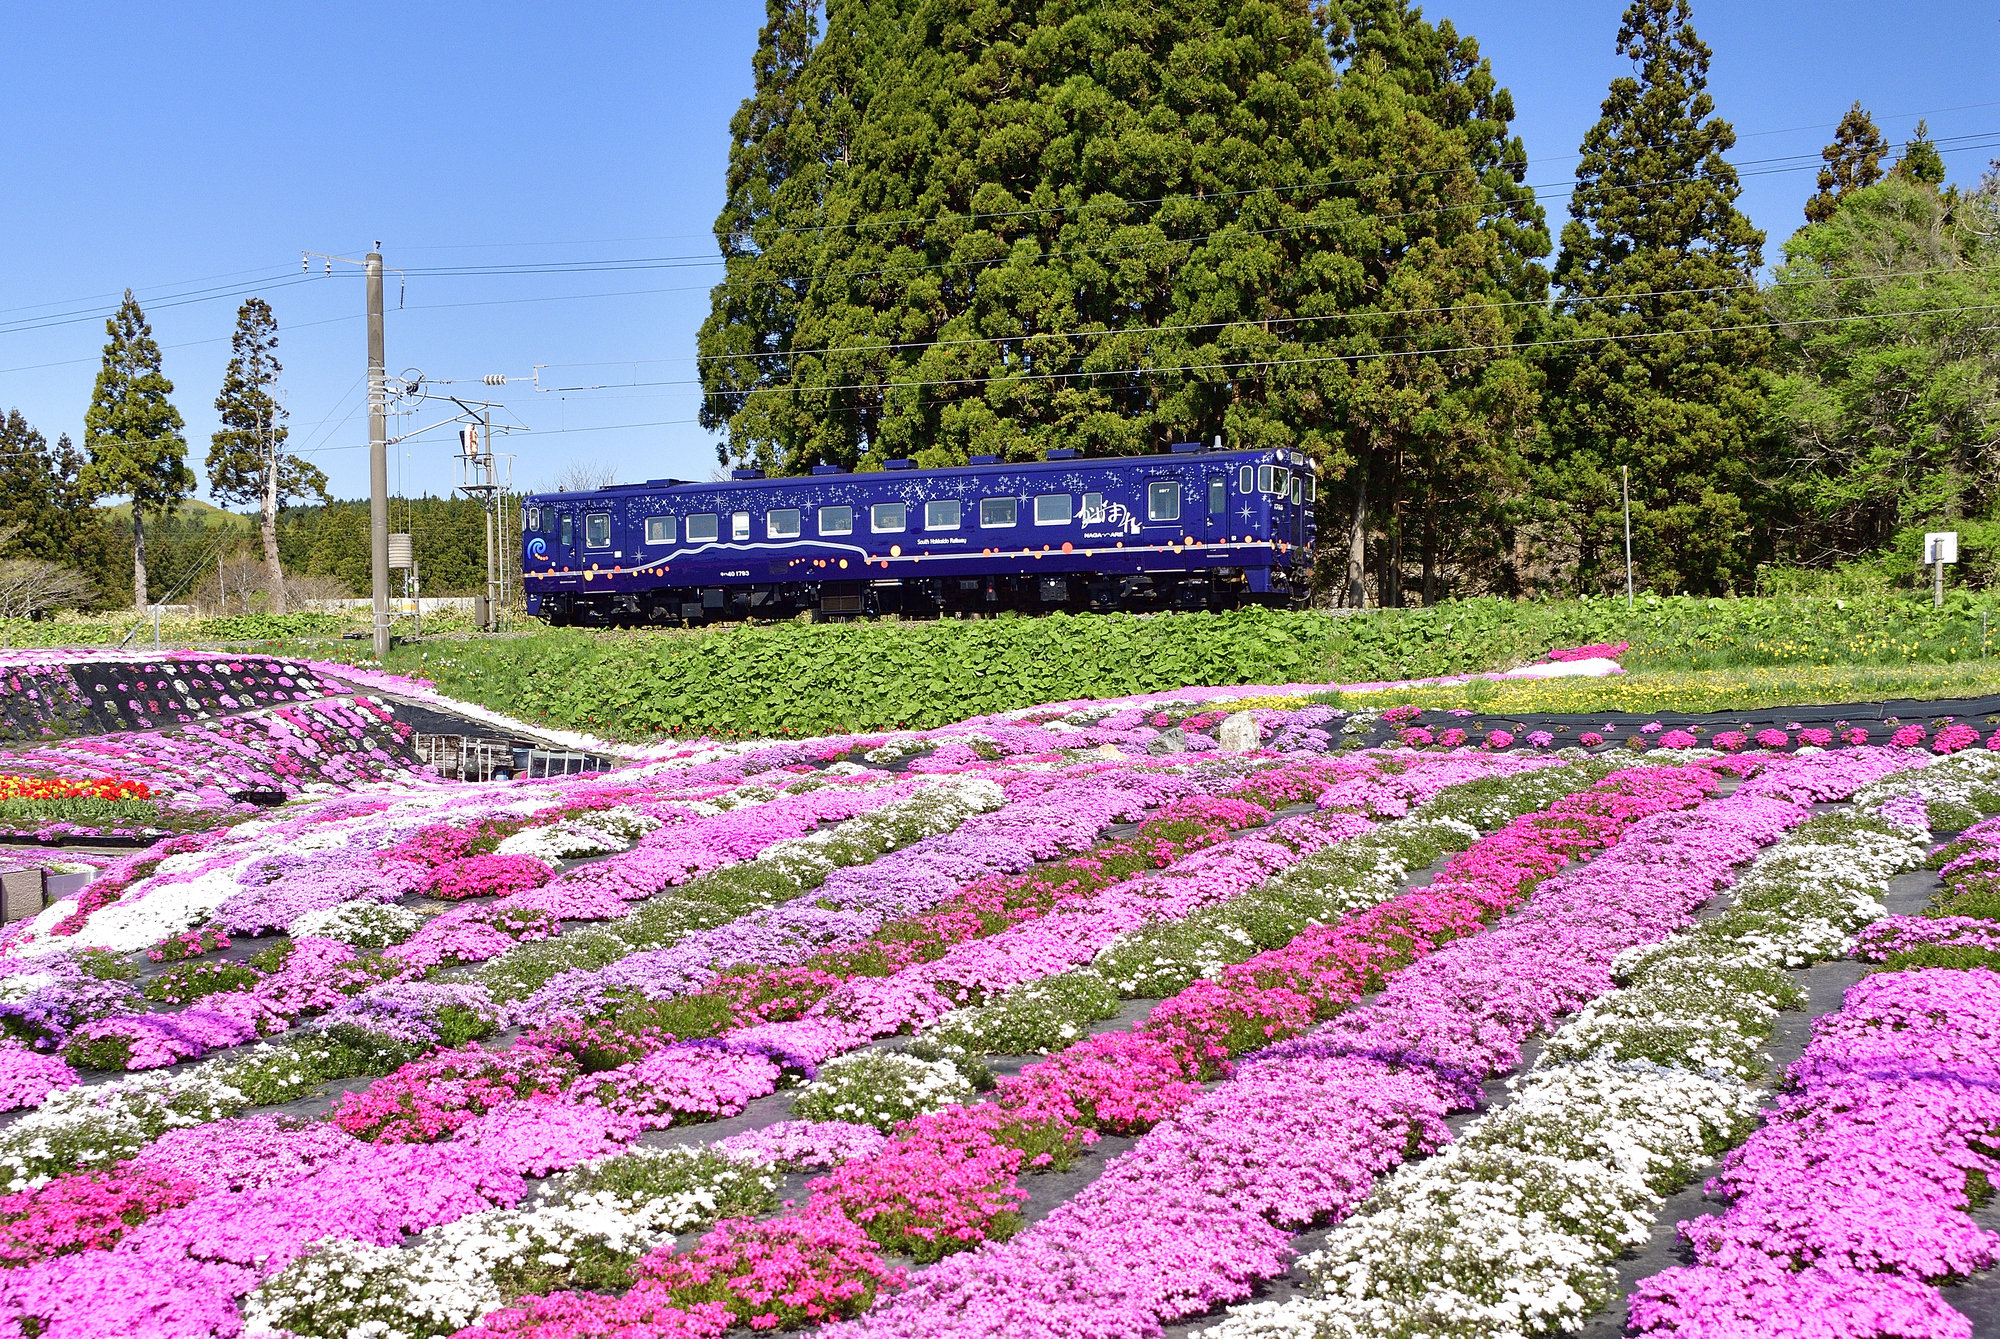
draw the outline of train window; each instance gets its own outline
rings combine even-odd
[[[1247,464],[1240,467],[1239,474],[1238,489],[1240,493],[1249,494],[1254,491],[1253,477],[1253,467]]]
[[[980,525],[987,528],[1012,527],[1018,523],[1018,498],[983,498],[980,508]]]
[[[695,514],[686,518],[686,537],[689,542],[700,542],[715,541],[718,537],[718,517],[714,514]]]
[[[751,514],[746,511],[732,512],[731,521],[731,532],[733,540],[749,540],[751,530]]]
[[[1087,492],[1083,495],[1082,504],[1081,520],[1084,525],[1096,525],[1105,523],[1107,515],[1104,496],[1101,492]]]
[[[541,527],[541,508],[528,508],[527,513],[526,529],[531,532],[539,531]]]
[[[925,505],[925,530],[957,530],[961,525],[961,503],[958,499],[928,500]]]
[[[1293,477],[1290,492],[1291,500],[1294,505],[1300,505],[1304,499],[1304,483],[1298,476]]]
[[[1034,517],[1036,525],[1066,525],[1072,521],[1074,501],[1072,495],[1066,494],[1040,495],[1036,497]]]
[[[854,522],[853,508],[849,506],[826,506],[819,509],[818,517],[818,532],[823,536],[852,534]]]
[[[1267,494],[1275,491],[1275,478],[1276,472],[1273,466],[1266,464],[1257,466],[1257,492]]]
[[[875,533],[890,533],[904,531],[907,527],[907,508],[905,503],[875,503],[870,510],[871,530]]]
[[[656,516],[646,518],[646,543],[651,544],[664,544],[676,542],[677,518],[670,516]]]
[[[1291,489],[1292,476],[1289,470],[1279,467],[1276,471],[1276,478],[1274,491],[1281,502],[1285,500]]]
[[[1227,481],[1225,476],[1212,476],[1209,481],[1208,492],[1208,511],[1211,516],[1221,516],[1227,512]]]
[[[1177,481],[1155,481],[1148,485],[1147,495],[1148,521],[1173,521],[1179,519],[1181,510],[1181,489]]]
[[[573,525],[572,518],[567,514],[563,514],[560,519],[560,526],[559,545],[566,547],[573,543]]]
[[[1305,479],[1305,501],[1309,503],[1316,502],[1317,496],[1317,477],[1308,475]]]
[[[542,512],[542,532],[549,534],[555,534],[557,527],[557,511],[553,508],[544,508]]]
[[[586,548],[598,549],[610,547],[610,515],[605,513],[592,513],[585,516],[584,532]]]
[[[771,510],[767,514],[767,536],[771,538],[795,538],[799,536],[801,528],[801,514],[799,508]]]

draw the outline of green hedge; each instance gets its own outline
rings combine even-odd
[[[1915,601],[1644,599],[1629,614],[1622,601],[1516,602],[1486,600],[1351,615],[1247,610],[1224,614],[1010,618],[969,622],[738,625],[696,632],[615,633],[559,630],[501,639],[397,648],[388,668],[433,678],[444,691],[529,719],[623,737],[693,733],[770,736],[939,725],[977,714],[1069,699],[1113,696],[1200,684],[1256,684],[1331,680],[1350,683],[1505,668],[1538,658],[1552,648],[1628,640],[1628,668],[1699,669],[1761,665],[1950,663],[1980,657],[1980,603],[1955,595],[1941,612]],[[2000,636],[2000,606],[1985,604]]]

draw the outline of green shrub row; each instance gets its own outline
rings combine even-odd
[[[726,736],[803,736],[835,731],[932,727],[974,715],[1057,701],[1166,690],[1193,684],[1239,685],[1313,681],[1366,682],[1507,668],[1561,647],[1628,641],[1624,663],[1632,669],[1691,669],[1783,665],[1955,663],[2000,647],[2000,600],[1956,594],[1939,610],[1913,599],[1641,599],[1629,612],[1622,600],[1519,602],[1485,599],[1356,614],[1252,609],[1220,614],[1050,616],[969,621],[738,625],[688,632],[604,632],[549,630],[503,640],[400,647],[388,667],[434,679],[445,692],[548,724],[628,737],[702,733]]]

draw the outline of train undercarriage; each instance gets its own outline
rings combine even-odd
[[[540,616],[554,626],[617,627],[676,627],[749,620],[786,620],[808,613],[818,622],[889,616],[908,618],[974,618],[1005,613],[1217,611],[1251,605],[1298,608],[1307,601],[1304,585],[1293,586],[1285,571],[1271,571],[1269,592],[1254,592],[1243,569],[1218,569],[1209,573],[1115,575],[1076,573],[1047,576],[1022,575],[683,588],[608,594],[558,592],[541,595]]]

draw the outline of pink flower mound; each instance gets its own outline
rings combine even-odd
[[[515,1102],[499,1105],[458,1129],[452,1137],[453,1146],[475,1146],[494,1162],[524,1176],[543,1177],[594,1158],[623,1152],[640,1131],[640,1123],[599,1109],[558,1102]]]
[[[734,1326],[734,1316],[719,1302],[702,1302],[685,1309],[674,1306],[654,1290],[641,1288],[615,1298],[579,1293],[560,1293],[545,1297],[522,1297],[515,1306],[489,1314],[477,1324],[459,1332],[451,1339],[482,1339],[497,1333],[528,1339],[715,1339]]]
[[[36,1190],[0,1197],[0,1267],[18,1267],[49,1257],[81,1251],[109,1249],[132,1227],[157,1213],[189,1202],[204,1188],[191,1178],[158,1172],[121,1170],[109,1173],[89,1172],[64,1176]]]
[[[1754,739],[1759,746],[1766,749],[1782,749],[1788,747],[1791,742],[1789,735],[1784,731],[1773,728],[1768,728],[1756,733]]]
[[[2000,1175],[2000,1161],[1986,1142],[2000,1119],[2000,972],[1933,969],[1876,974],[1848,989],[1841,1011],[1819,1021],[1814,1041],[1787,1073],[1792,1087],[1746,1144],[1728,1156],[1709,1190],[1729,1196],[1730,1208],[1683,1226],[1699,1263],[1663,1272],[1639,1284],[1630,1313],[1639,1332],[1666,1335],[1719,1335],[1758,1305],[1809,1303],[1817,1336],[1969,1336],[1970,1328],[1927,1283],[1991,1267],[2000,1256],[2000,1235],[1982,1229],[1966,1214],[1968,1174]]]
[[[340,1236],[378,1245],[398,1244],[406,1235],[492,1207],[512,1207],[526,1191],[522,1177],[480,1148],[453,1145],[356,1146],[354,1157],[324,1165],[291,1184],[239,1192],[215,1192],[153,1218],[132,1232],[114,1250],[157,1260],[200,1260],[253,1268],[267,1276],[300,1257],[326,1236]]]
[[[1834,741],[1834,731],[1822,728],[1806,728],[1798,731],[1798,739],[1803,744],[1823,748],[1830,747]]]
[[[1426,747],[1434,743],[1434,737],[1431,731],[1422,727],[1410,727],[1401,731],[1399,735],[1399,741],[1407,747]]]
[[[848,1122],[784,1121],[717,1141],[710,1147],[724,1156],[746,1161],[771,1164],[790,1170],[835,1166],[880,1151],[888,1138],[872,1126]]]
[[[1893,955],[1929,945],[1938,945],[2000,951],[2000,923],[1978,918],[1961,916],[1890,916],[1871,924],[1858,934],[1854,954],[1865,961],[1882,961]]]
[[[548,882],[552,876],[550,868],[540,860],[524,855],[479,855],[439,867],[425,891],[428,895],[447,900],[461,900],[472,897],[503,896],[538,887]]]
[[[891,1142],[871,1157],[849,1161],[809,1185],[813,1199],[808,1214],[830,1208],[860,1227],[874,1243],[893,1254],[910,1254],[920,1262],[931,1262],[989,1239],[1009,1237],[1019,1226],[1018,1206],[1028,1194],[1013,1183],[1025,1160],[1021,1150],[993,1140],[991,1131],[967,1122],[920,1124],[911,1136]]]
[[[37,1052],[17,1041],[0,1041],[0,1110],[39,1106],[51,1092],[74,1085],[80,1080],[76,1071],[59,1057]]]
[[[423,925],[409,941],[385,949],[383,956],[422,969],[446,963],[477,963],[499,956],[517,943],[552,938],[561,930],[555,913],[543,908],[523,905],[522,897],[513,897],[499,903],[453,908]]]
[[[1026,1110],[1054,1112],[1079,1126],[1126,1135],[1147,1130],[1186,1104],[1200,1091],[1194,1080],[1199,1070],[1169,1044],[1141,1033],[1103,1033],[1088,1037],[1046,1060],[1027,1065],[1015,1076],[1002,1081],[998,1090],[1004,1103]]]
[[[1612,644],[1595,644],[1549,651],[1547,659],[1552,662],[1570,662],[1588,659],[1601,658],[1615,659],[1629,649],[1628,641]]]
[[[1453,749],[1462,746],[1467,740],[1467,732],[1459,728],[1449,728],[1439,733],[1437,742],[1442,748]]]
[[[1579,743],[1586,748],[1593,748],[1604,744],[1604,736],[1594,731],[1585,732],[1579,736]]]
[[[1932,751],[1939,754],[1949,754],[1980,744],[1980,734],[1976,728],[1962,724],[1951,724],[1939,730],[1930,742]]]
[[[256,1275],[246,1268],[181,1259],[140,1258],[125,1254],[88,1252],[54,1258],[10,1273],[0,1294],[0,1333],[34,1333],[49,1339],[227,1339],[240,1332],[241,1319],[232,1300],[256,1286]]]
[[[1906,748],[1913,748],[1921,746],[1925,740],[1927,732],[1923,726],[1916,724],[1899,727],[1892,735],[1890,741],[1891,747]]]
[[[1676,729],[1667,731],[1659,736],[1657,742],[1659,747],[1670,749],[1681,749],[1692,748],[1699,742],[1697,736],[1686,730]]]
[[[1719,731],[1711,737],[1711,742],[1715,747],[1730,753],[1738,752],[1747,746],[1751,738],[1742,731]]]
[[[475,1043],[463,1050],[446,1052],[403,1066],[362,1091],[346,1094],[330,1114],[333,1123],[355,1137],[383,1144],[429,1142],[445,1138],[487,1110],[521,1100],[553,1102],[575,1070],[568,1057],[526,1046],[503,1052],[486,1052]]]
[[[1850,727],[1841,733],[1842,740],[1852,746],[1862,746],[1867,744],[1869,739],[1869,732],[1864,727]]]
[[[1546,748],[1554,744],[1554,736],[1550,731],[1538,730],[1526,734],[1526,742],[1538,748]]]
[[[659,1051],[638,1061],[588,1078],[577,1087],[575,1099],[638,1121],[646,1129],[668,1128],[680,1114],[707,1118],[733,1115],[743,1110],[751,1100],[774,1092],[782,1070],[762,1053],[737,1053],[716,1047],[692,1046]]]
[[[1496,729],[1488,733],[1483,742],[1483,747],[1491,749],[1505,749],[1511,747],[1514,743],[1514,736],[1506,731]]]
[[[169,1131],[141,1150],[124,1167],[128,1169],[189,1178],[199,1184],[203,1192],[246,1191],[289,1185],[305,1178],[323,1166],[360,1157],[366,1147],[330,1125],[315,1123],[291,1130],[277,1116],[266,1114]]]
[[[65,1056],[74,1063],[88,1068],[137,1070],[154,1068],[205,1055],[211,1049],[239,1044],[257,1037],[259,1028],[230,1011],[204,1007],[184,1009],[176,1013],[127,1015],[90,1022],[71,1034],[65,1045]]]

